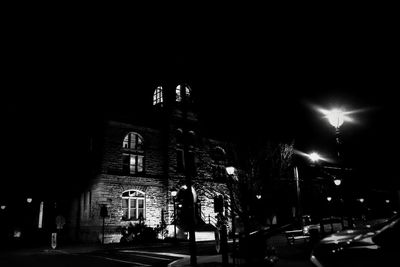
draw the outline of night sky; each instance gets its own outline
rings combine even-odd
[[[135,117],[146,118],[145,107],[151,105],[152,92],[157,81],[183,79],[191,84],[206,129],[218,136],[228,135],[245,138],[253,137],[287,141],[294,140],[296,148],[305,152],[315,150],[333,158],[334,130],[312,106],[328,108],[338,105],[357,112],[351,115],[355,121],[342,126],[343,141],[350,164],[362,170],[358,180],[373,187],[400,188],[397,171],[398,143],[397,90],[399,86],[398,78],[399,44],[390,21],[355,22],[351,24],[334,21],[325,24],[309,22],[305,23],[278,23],[267,25],[260,23],[239,26],[223,23],[208,27],[174,31],[164,28],[140,29],[104,24],[87,23],[79,26],[66,23],[56,26],[46,22],[31,25],[23,23],[7,28],[2,60],[3,78],[2,83],[1,113],[3,126],[1,131],[3,172],[2,177],[2,194],[35,188],[40,185],[53,190],[63,190],[61,181],[84,179],[86,139],[93,126],[109,113],[130,113]]]

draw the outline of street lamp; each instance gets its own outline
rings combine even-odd
[[[336,108],[325,112],[327,118],[329,122],[335,129],[335,136],[337,149],[336,150],[337,155],[337,159],[340,170],[341,170],[340,175],[343,175],[343,159],[341,153],[341,151],[340,128],[346,120],[350,120],[349,119],[346,115],[345,111],[341,109]],[[341,179],[335,177],[334,182],[336,186],[340,186],[341,182]],[[342,216],[342,226],[344,226],[344,222],[343,213]],[[350,225],[352,225],[352,220],[350,215]],[[343,188],[342,190],[339,191],[343,191]]]
[[[313,152],[309,154],[308,155],[309,159],[313,162],[317,162],[323,158],[318,154],[319,153]]]
[[[173,213],[174,227],[174,237],[176,241],[176,198],[177,192],[178,191],[174,190],[172,192],[171,190],[171,195],[173,199],[173,211],[174,209]]]
[[[235,175],[236,170],[235,167],[229,166],[230,167],[226,167],[226,171],[229,177],[228,181],[228,185],[230,196],[231,216],[232,233],[233,245],[233,262],[235,265],[235,259],[236,241],[236,236],[235,219],[234,206],[233,201],[234,203],[233,188],[233,182],[236,181],[237,181],[237,177]]]
[[[334,183],[336,186],[340,186],[341,182],[341,179],[340,179],[336,177],[335,176]]]
[[[339,109],[333,109],[327,113],[327,118],[330,124],[336,128],[337,129],[344,123],[345,117],[345,113],[343,110]]]

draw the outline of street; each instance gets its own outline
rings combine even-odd
[[[58,266],[62,267],[67,266],[159,266],[166,266],[180,259],[184,260],[189,258],[189,248],[187,242],[181,242],[176,244],[167,243],[161,244],[151,244],[146,246],[92,245],[86,245],[67,246],[55,249],[48,248],[26,249],[11,251],[2,251],[0,254],[0,266]],[[310,267],[312,266],[309,260],[309,250],[303,243],[288,246],[285,238],[280,234],[270,239],[270,245],[273,245],[276,249],[279,260],[276,266],[287,266]],[[219,260],[221,256],[215,253],[215,245],[213,241],[207,242],[197,242],[197,248],[198,262],[207,257]],[[219,266],[221,263],[211,263],[206,266]],[[180,266],[179,262],[172,266]]]
[[[47,250],[32,254],[24,254],[16,256],[16,254],[4,255],[0,256],[0,266],[58,266],[62,267],[67,266],[145,266],[166,266],[171,262],[185,255],[180,255],[172,256],[167,253],[147,252],[128,250],[108,250],[96,251],[88,253],[72,253],[64,252],[61,250]]]

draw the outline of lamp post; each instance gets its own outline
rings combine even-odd
[[[343,124],[346,119],[347,119],[345,115],[347,113],[341,109],[332,109],[331,111],[327,112],[326,116],[331,126],[333,126],[335,130],[336,148],[337,157],[338,163],[340,170],[340,175],[343,175],[343,157],[341,151],[341,145],[342,143],[340,137],[340,128]],[[339,187],[341,184],[341,179],[335,177],[334,184]],[[344,227],[344,222],[343,213],[342,216],[342,227]],[[343,198],[343,190],[339,190],[340,194]],[[341,199],[341,197],[338,198]]]
[[[174,238],[176,242],[176,199],[177,191],[173,190],[172,192],[171,190],[171,195],[173,199],[173,211],[174,209],[173,213],[174,227]]]
[[[228,175],[228,185],[230,197],[231,215],[232,232],[233,246],[233,250],[232,254],[233,264],[235,265],[236,238],[236,234],[235,219],[234,207],[233,200],[234,202],[233,189],[233,182],[237,180],[235,177],[235,173],[236,169],[234,167],[230,166],[231,167],[226,167],[226,171]]]

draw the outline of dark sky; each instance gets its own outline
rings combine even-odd
[[[330,107],[340,104],[348,109],[361,111],[353,114],[356,123],[346,124],[342,128],[344,142],[350,159],[369,176],[365,179],[372,183],[383,183],[399,185],[396,169],[398,145],[397,126],[397,104],[399,45],[392,22],[388,18],[384,20],[318,21],[307,20],[303,23],[290,23],[282,21],[248,24],[222,22],[218,24],[174,29],[166,27],[140,28],[90,22],[70,24],[66,21],[54,24],[44,21],[33,23],[10,21],[5,30],[5,43],[2,50],[2,144],[2,155],[8,179],[21,178],[35,184],[35,180],[51,181],[54,186],[60,177],[66,179],[76,175],[73,170],[79,170],[84,164],[84,158],[80,157],[85,141],[86,133],[97,120],[101,119],[104,113],[133,110],[136,116],[145,117],[142,107],[151,103],[151,93],[156,80],[187,79],[198,97],[199,108],[207,125],[219,133],[245,133],[246,137],[257,136],[289,140],[294,139],[297,148],[307,152],[314,149],[331,156],[332,151],[333,130],[311,106]]]

